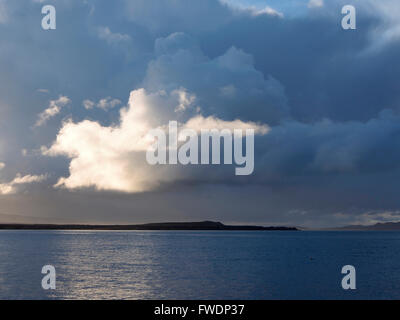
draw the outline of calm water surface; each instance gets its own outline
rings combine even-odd
[[[400,299],[400,232],[237,232],[133,231],[126,232],[84,231],[0,231],[0,299],[337,299]],[[357,268],[357,291],[344,291],[341,287],[341,267],[349,263]],[[41,288],[41,267],[47,264],[55,266],[57,273],[57,288],[53,291],[46,291]]]

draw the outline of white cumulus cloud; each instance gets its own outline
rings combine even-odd
[[[26,175],[24,176],[19,173],[18,173],[15,178],[11,181],[7,183],[0,183],[0,195],[6,195],[16,193],[19,185],[21,185],[35,183],[43,181],[47,178],[47,175]],[[0,163],[0,170],[4,168],[5,164],[4,163]]]
[[[177,170],[171,166],[150,166],[146,161],[145,152],[153,144],[153,140],[148,134],[151,129],[167,127],[169,120],[177,119],[181,113],[174,110],[182,103],[182,96],[175,91],[168,93],[164,91],[149,93],[142,88],[131,92],[127,108],[121,109],[119,125],[113,126],[101,126],[98,122],[86,120],[78,123],[70,121],[65,123],[59,132],[56,140],[49,149],[43,147],[43,154],[51,156],[57,156],[64,155],[71,159],[69,168],[70,176],[60,178],[56,186],[71,189],[93,187],[98,190],[113,190],[125,192],[141,192],[151,190],[163,182],[170,182],[187,178],[187,172]],[[197,130],[211,128],[223,128],[254,129],[256,133],[265,134],[268,127],[251,122],[247,123],[239,120],[233,121],[224,121],[215,117],[204,117],[200,115],[195,115],[185,122],[181,122],[181,127]]]
[[[69,103],[72,101],[67,97],[65,96],[61,96],[56,100],[51,100],[47,109],[46,109],[38,115],[38,118],[35,124],[35,127],[39,127],[44,125],[47,121],[59,113],[60,113],[61,109]]]
[[[115,107],[121,104],[122,102],[118,99],[117,99],[109,97],[101,99],[97,102],[97,103],[88,99],[84,100],[82,103],[85,109],[89,110],[94,108],[95,107],[102,109],[106,111]]]
[[[252,7],[247,10],[250,10],[251,14],[255,16],[264,15],[276,16],[282,18],[284,17],[284,14],[268,6],[267,6],[262,9],[257,9],[253,7]]]

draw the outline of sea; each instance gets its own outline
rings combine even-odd
[[[283,299],[400,299],[400,232],[270,231],[50,231],[8,231],[0,231],[0,299],[207,299],[231,299],[250,300]],[[56,288],[44,290],[42,286],[42,268],[46,265],[54,266],[56,274]],[[356,288],[345,290],[342,285],[342,268],[347,265],[354,266]]]

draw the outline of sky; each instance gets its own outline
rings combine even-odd
[[[118,0],[114,1],[98,0],[0,0],[0,222],[99,223],[131,223],[211,220],[237,224],[288,225],[312,227],[339,226],[349,224],[400,221],[400,82],[400,3],[395,0],[300,0],[296,1],[228,0]],[[184,126],[223,124],[229,127],[239,123],[257,129],[268,128],[255,136],[255,165],[253,175],[236,177],[229,165],[192,166],[174,165],[150,166],[146,161],[146,132],[175,120]],[[341,28],[342,7],[350,4],[356,8],[357,27],[354,31]],[[57,25],[55,30],[43,30],[41,8],[48,3],[56,8]]]

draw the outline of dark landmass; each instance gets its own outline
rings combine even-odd
[[[389,222],[385,223],[379,223],[372,225],[351,225],[342,227],[325,229],[325,230],[340,231],[400,231],[400,222]]]
[[[222,230],[253,231],[296,231],[299,229],[292,227],[273,227],[251,226],[233,226],[225,225],[219,222],[203,221],[205,222],[187,222],[155,223],[136,225],[89,225],[45,224],[0,224],[0,230]]]

